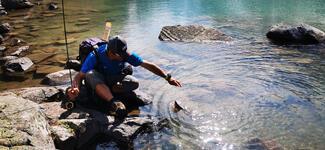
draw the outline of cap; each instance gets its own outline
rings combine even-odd
[[[120,55],[125,61],[129,55],[129,53],[127,51],[127,45],[126,41],[122,38],[118,36],[111,38],[108,43],[109,47],[108,50],[114,53]]]

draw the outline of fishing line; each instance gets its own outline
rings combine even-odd
[[[67,56],[67,63],[70,63],[70,60],[68,46],[67,39],[66,24],[65,13],[64,4],[64,0],[62,0],[62,10],[63,16],[62,14],[63,18],[64,31],[65,39],[66,54]],[[72,75],[70,67],[68,67],[70,80],[71,88],[72,86]]]

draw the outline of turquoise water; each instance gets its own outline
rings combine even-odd
[[[268,42],[265,35],[270,26],[279,23],[307,23],[325,31],[325,2],[321,0],[223,0],[186,0],[170,1],[166,0],[152,1],[145,0],[137,1],[118,1],[108,0],[84,1],[68,0],[66,4],[68,30],[87,29],[87,31],[68,34],[68,38],[73,38],[78,41],[69,45],[69,52],[74,56],[77,52],[78,43],[88,36],[102,36],[104,21],[108,18],[112,19],[113,26],[113,34],[119,34],[126,38],[130,49],[140,54],[144,59],[154,62],[169,72],[183,83],[183,88],[176,88],[169,85],[162,79],[141,68],[136,68],[135,75],[141,82],[140,89],[149,92],[154,98],[153,106],[142,108],[141,115],[152,115],[168,119],[171,123],[171,128],[150,134],[142,135],[136,139],[134,145],[136,149],[242,149],[249,148],[250,140],[257,138],[263,141],[285,149],[325,149],[325,121],[325,45],[307,46],[277,46]],[[232,37],[235,41],[224,43],[178,43],[162,42],[157,39],[162,26],[178,24],[184,25],[193,24],[202,24],[206,26],[216,28]],[[53,41],[63,39],[61,14],[57,12],[56,16],[50,18],[33,14],[34,19],[26,19],[25,25],[30,24],[38,24],[41,29],[35,32],[39,37],[26,39],[29,42],[35,43],[33,52],[37,53],[44,49],[57,48],[57,59],[65,59],[64,47],[51,44],[40,44],[40,41]],[[186,110],[174,114],[171,105],[176,99]],[[88,24],[78,25],[80,18],[89,18]],[[42,63],[49,65],[61,65],[50,60]],[[11,86],[16,82],[1,82]],[[55,29],[47,28],[54,25],[61,26]],[[31,11],[45,11],[45,9],[35,9]],[[29,32],[18,28],[18,32]],[[24,83],[36,81],[31,79]]]

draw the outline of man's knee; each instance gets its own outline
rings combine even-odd
[[[92,70],[88,72],[87,72],[85,76],[86,83],[88,86],[89,84],[91,88],[94,89],[96,88],[96,85],[105,83],[101,74],[96,71]]]

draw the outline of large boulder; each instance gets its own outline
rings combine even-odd
[[[34,4],[27,0],[2,0],[2,6],[6,8],[7,9],[19,9],[30,8],[34,6]]]
[[[59,101],[59,97],[62,92],[62,91],[54,87],[29,87],[31,88],[26,88],[14,89],[6,91],[4,92],[10,92],[16,95],[16,96],[24,98],[32,101],[36,103],[51,102],[55,101]],[[1,92],[0,94],[1,96]]]
[[[0,147],[7,149],[55,149],[54,143],[50,135],[49,125],[44,115],[37,104],[31,101],[25,99],[12,96],[0,96],[0,131]]]
[[[24,74],[30,70],[33,65],[33,62],[27,57],[24,57],[20,58],[7,61],[4,66],[6,75],[11,76],[19,76],[19,77],[24,75]]]
[[[231,39],[230,37],[219,31],[215,29],[202,26],[198,25],[191,25],[185,26],[177,25],[175,26],[167,26],[163,27],[159,35],[159,39],[163,41],[173,41],[192,42],[202,42],[221,41],[230,41]]]
[[[67,69],[63,70],[46,75],[46,77],[42,80],[42,84],[51,85],[51,86],[62,85],[67,84],[71,82],[70,79],[70,70],[71,72],[71,76],[72,80],[74,77],[77,73],[77,72],[73,70],[72,70]]]
[[[325,33],[319,29],[316,28],[312,26],[306,24],[294,25],[294,26],[282,24],[278,24],[271,27],[271,28],[267,33],[266,35],[268,39],[275,43],[284,44],[316,44],[325,42]]]

